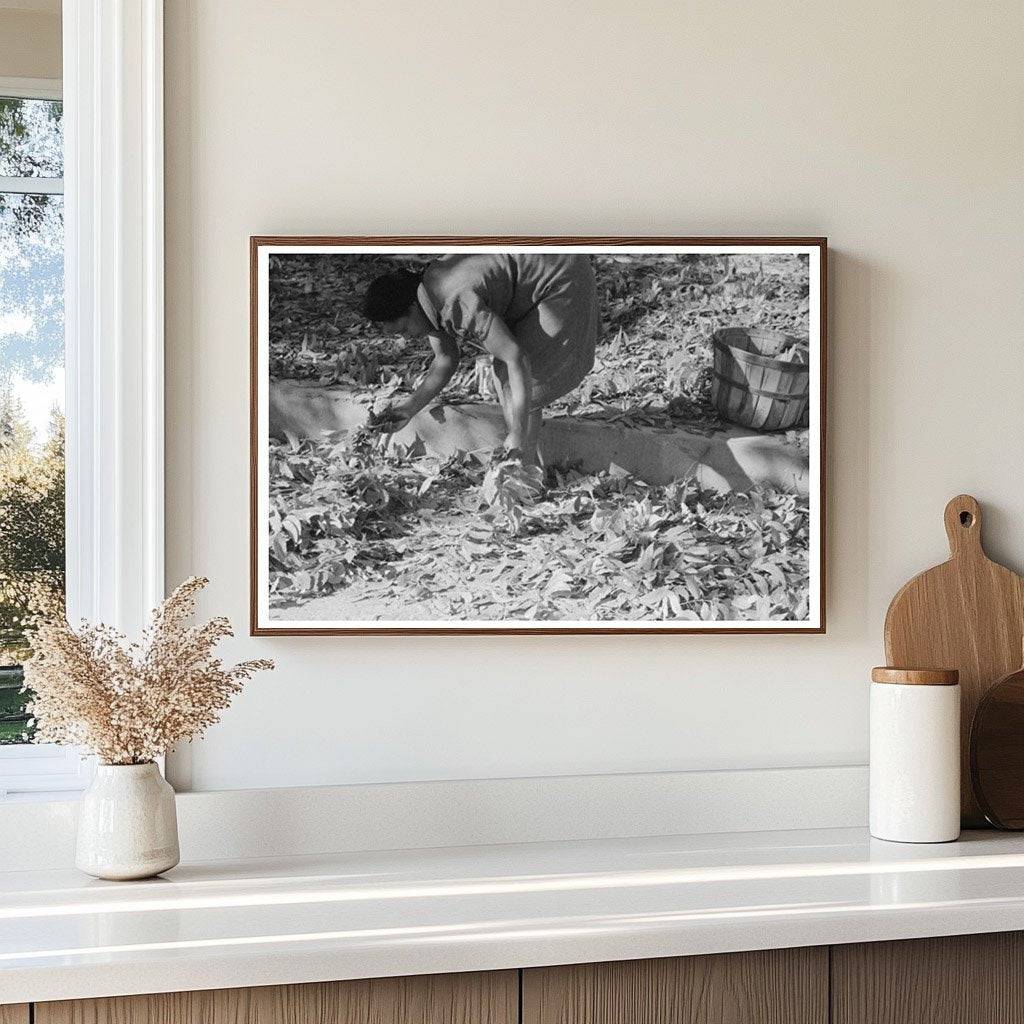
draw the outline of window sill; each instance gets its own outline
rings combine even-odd
[[[21,802],[69,799],[88,786],[93,774],[94,758],[82,755],[77,749],[48,744],[12,744],[0,746],[0,804],[15,801]]]

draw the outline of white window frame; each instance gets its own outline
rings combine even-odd
[[[0,77],[0,96],[26,99],[61,100],[63,95],[61,79],[30,78],[22,77]]]
[[[67,509],[67,600],[69,620],[101,621],[136,636],[164,594],[163,205],[163,0],[63,0],[63,80],[47,98],[63,96],[65,147],[65,329]],[[55,794],[80,789],[89,781],[92,766],[75,752],[54,746],[0,747],[0,796]],[[38,81],[35,85],[53,90],[55,84]]]

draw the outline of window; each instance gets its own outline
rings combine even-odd
[[[75,753],[46,745],[31,746],[32,724],[25,705],[21,664],[29,652],[25,631],[27,618],[39,612],[63,610],[65,577],[64,356],[64,265],[63,110],[55,83],[6,83],[0,80],[0,797],[8,791],[78,788],[82,776]]]
[[[57,601],[63,588],[70,619],[88,618],[137,636],[148,613],[163,596],[163,191],[162,0],[117,4],[62,0],[63,83],[0,79],[0,99],[11,116],[0,140],[4,163],[0,170],[0,255],[0,321],[21,333],[0,332],[0,369],[10,382],[12,423],[19,409],[44,431],[33,430],[28,456],[41,459],[49,442],[52,471],[60,438],[47,442],[51,397],[61,395],[60,374],[65,374],[66,414],[66,469],[44,477],[55,485],[37,487],[27,535],[33,538],[30,557],[23,542],[15,553],[40,585],[48,580]],[[26,724],[10,655],[0,682],[0,715],[9,742],[0,745],[0,799],[26,799],[83,787],[92,768],[76,751],[23,742]],[[15,276],[23,293],[31,276],[34,299],[15,302]],[[64,537],[58,531],[63,492],[67,494]],[[8,630],[7,649],[19,639],[16,622]]]

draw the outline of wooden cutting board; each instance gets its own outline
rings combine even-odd
[[[958,668],[962,695],[961,752],[961,816],[965,827],[985,826],[985,819],[972,793],[969,754],[970,727],[979,701],[991,685],[1020,667],[1021,640],[1024,635],[1024,578],[987,558],[982,547],[982,513],[978,502],[969,495],[958,495],[947,504],[944,515],[951,559],[912,578],[893,598],[886,615],[884,635],[887,664],[899,668]]]

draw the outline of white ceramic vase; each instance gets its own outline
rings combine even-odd
[[[161,775],[156,763],[137,765],[98,765],[92,783],[82,796],[78,829],[76,864],[80,870],[95,877],[113,880],[127,880],[151,877],[171,868],[180,862],[174,790]]]

